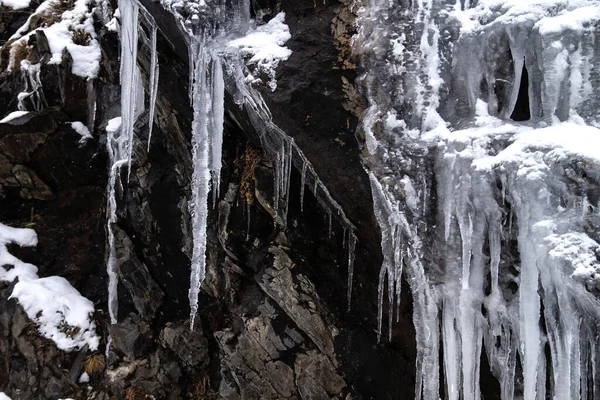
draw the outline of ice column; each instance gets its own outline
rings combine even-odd
[[[191,94],[194,117],[192,129],[192,145],[193,173],[191,185],[191,199],[189,207],[192,221],[193,249],[191,268],[189,296],[190,306],[190,328],[193,329],[195,316],[198,309],[198,300],[201,282],[205,279],[208,206],[208,197],[211,187],[211,175],[214,191],[213,200],[216,204],[220,176],[224,110],[224,86],[222,66],[219,56],[216,52],[211,53],[203,34],[191,37],[190,50],[193,72],[193,78]]]
[[[137,70],[138,21],[139,9],[136,0],[119,0],[119,9],[121,14],[120,37],[121,52],[120,57],[121,108],[122,118],[122,123],[121,128],[124,134],[127,138],[127,152],[126,156],[128,168],[128,177],[130,173],[133,148],[133,127],[135,122],[136,110],[136,104],[138,104],[138,83],[136,77],[139,74]]]

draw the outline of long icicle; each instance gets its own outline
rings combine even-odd
[[[159,69],[157,49],[157,27],[152,20],[151,45],[151,64],[150,68],[149,93],[149,101],[148,144],[147,149],[148,153],[150,150],[152,134],[154,120],[155,108],[157,95],[159,78]]]
[[[195,317],[198,309],[198,300],[201,282],[205,279],[206,249],[206,235],[208,212],[207,204],[210,185],[209,153],[210,149],[209,128],[209,114],[208,89],[209,85],[207,74],[210,60],[205,48],[205,43],[203,39],[194,38],[193,44],[195,57],[193,92],[193,100],[194,118],[192,132],[192,153],[194,170],[191,185],[192,192],[190,210],[192,221],[193,247],[189,293],[190,309],[190,329],[193,330]]]

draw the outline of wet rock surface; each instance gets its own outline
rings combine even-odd
[[[352,307],[347,311],[347,257],[342,228],[335,220],[330,234],[326,214],[307,188],[302,212],[300,205],[300,171],[292,170],[288,224],[273,224],[271,203],[273,179],[273,161],[261,156],[250,176],[243,161],[251,149],[260,150],[247,115],[227,97],[221,195],[209,213],[207,271],[194,330],[190,332],[188,296],[191,246],[188,205],[192,170],[190,136],[192,113],[188,99],[188,62],[184,41],[172,16],[154,3],[143,1],[160,26],[158,41],[160,80],[152,140],[148,153],[148,115],[142,115],[135,127],[134,162],[129,181],[124,177],[117,189],[116,253],[119,267],[119,324],[108,323],[106,259],[106,185],[107,181],[106,122],[119,115],[118,35],[101,27],[98,33],[102,51],[101,73],[92,86],[69,73],[71,61],[66,56],[60,66],[42,66],[44,93],[48,106],[0,126],[0,222],[13,226],[33,226],[40,241],[35,249],[10,249],[19,257],[40,267],[40,276],[61,275],[96,305],[95,318],[102,343],[98,351],[62,352],[40,337],[15,300],[8,300],[13,284],[0,283],[0,389],[15,399],[143,399],[151,395],[158,399],[370,399],[400,398],[413,391],[415,353],[410,302],[405,289],[400,322],[395,326],[393,343],[376,344],[377,279],[381,262],[380,234],[374,219],[368,179],[359,161],[359,147],[354,136],[361,99],[352,86],[356,75],[348,47],[355,10],[352,2],[320,2],[287,0],[271,10],[284,10],[293,38],[288,44],[294,55],[278,69],[278,90],[262,92],[276,122],[303,150],[326,186],[358,229]],[[15,98],[23,86],[19,73],[0,74],[0,116],[16,109]],[[71,121],[88,121],[90,109],[74,99],[86,99],[89,94],[95,96],[93,139],[85,141],[69,127]],[[138,62],[147,86],[149,66],[148,48],[141,47]],[[44,40],[38,34],[34,48],[40,61],[45,51]],[[89,376],[89,382],[78,382],[83,371]]]

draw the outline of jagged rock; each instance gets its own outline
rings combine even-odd
[[[159,339],[162,346],[172,351],[186,368],[201,369],[206,368],[209,362],[208,345],[208,341],[204,338],[199,320],[194,331],[191,331],[188,324],[184,324],[175,325],[170,323],[161,331]]]
[[[134,247],[132,241],[124,231],[117,226],[114,230],[115,239],[117,244],[116,253],[116,258],[120,266],[118,273],[120,281],[127,290],[139,315],[146,319],[150,320],[154,318],[156,312],[162,303],[163,293],[150,274],[147,268],[138,258],[134,251]]]
[[[34,199],[43,201],[52,199],[53,195],[52,191],[38,176],[32,169],[20,164],[15,164],[12,169],[13,174],[21,188],[21,197],[25,199]]]

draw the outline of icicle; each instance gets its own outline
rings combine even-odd
[[[347,303],[348,311],[350,311],[351,307],[352,294],[353,280],[354,269],[355,249],[357,239],[353,232],[348,232],[348,273],[347,296]]]
[[[284,217],[287,221],[287,216],[289,205],[289,194],[291,178],[291,174],[293,161],[293,151],[294,139],[290,137],[287,141],[287,150],[284,156],[285,161],[284,180],[283,179],[284,185],[283,189],[284,191],[284,196],[285,208]]]
[[[275,161],[274,182],[275,180],[274,186],[275,190],[273,203],[274,215],[274,222],[276,225],[276,222],[278,215],[280,197],[280,193],[282,174],[281,163],[282,165],[282,154],[279,152],[277,152]]]
[[[383,313],[383,304],[385,285],[385,280],[387,276],[387,265],[384,263],[380,269],[378,285],[378,302],[377,337],[377,343],[381,342],[382,327]]]
[[[394,235],[394,251],[395,249],[394,258],[394,272],[395,286],[396,308],[396,322],[399,322],[401,301],[401,286],[403,267],[403,253],[402,232],[399,226],[397,226],[396,231]]]
[[[193,99],[194,118],[192,130],[192,154],[194,167],[191,185],[192,193],[190,207],[190,213],[192,218],[193,250],[191,269],[189,297],[190,303],[190,329],[193,330],[195,316],[198,309],[198,300],[200,289],[200,285],[205,276],[208,206],[208,196],[210,189],[210,181],[211,175],[209,166],[210,140],[209,134],[210,124],[209,112],[210,104],[205,100],[210,89],[207,74],[210,60],[202,40],[195,39],[194,45],[194,76]]]
[[[303,159],[302,166],[301,176],[300,197],[300,202],[301,212],[303,212],[304,197],[304,193],[305,189],[306,179],[307,164]]]
[[[220,174],[222,166],[222,151],[223,137],[224,115],[224,86],[225,88],[221,59],[216,52],[213,55],[213,67],[212,82],[213,86],[212,105],[213,119],[214,125],[211,137],[211,150],[212,154],[211,158],[212,162],[211,168],[212,174],[213,196],[213,208],[216,204],[219,196],[220,182]]]
[[[138,87],[135,76],[139,74],[136,63],[138,43],[138,7],[137,2],[130,0],[119,0],[119,8],[121,15],[121,23],[120,40],[121,44],[120,67],[121,99],[122,129],[127,139],[128,147],[127,151],[128,181],[131,170],[131,165],[133,149],[133,138],[134,134],[133,129],[135,121],[136,105],[138,98]]]
[[[151,62],[150,69],[149,92],[149,102],[148,137],[148,143],[147,150],[149,153],[150,150],[155,110],[159,79],[159,69],[157,49],[157,27],[152,20],[151,43]]]

